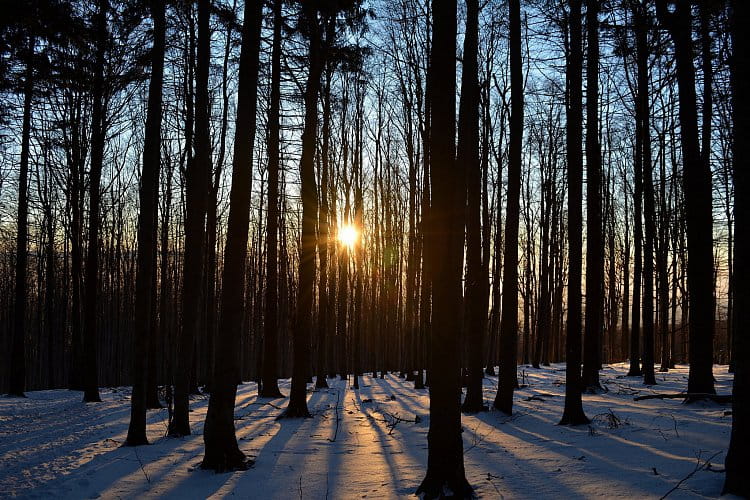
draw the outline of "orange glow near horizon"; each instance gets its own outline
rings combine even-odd
[[[340,226],[338,230],[338,234],[337,238],[340,244],[350,250],[354,249],[358,241],[359,237],[359,230],[353,225],[349,224],[345,224]]]

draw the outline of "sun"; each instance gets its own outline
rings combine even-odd
[[[349,224],[345,224],[340,226],[338,232],[338,239],[341,245],[349,249],[353,249],[357,243],[359,236],[359,232],[357,228],[353,225]]]

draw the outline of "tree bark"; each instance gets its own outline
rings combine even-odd
[[[205,454],[201,467],[219,472],[246,469],[249,464],[243,452],[239,450],[234,429],[234,409],[238,380],[240,380],[241,325],[244,312],[245,282],[245,263],[247,258],[250,200],[252,181],[253,149],[256,130],[257,90],[262,12],[262,2],[246,2],[240,59],[237,109],[229,218],[227,232],[220,318],[217,334],[214,380],[204,427]]]
[[[734,349],[735,370],[734,374],[731,439],[725,463],[726,477],[722,494],[731,494],[750,498],[750,483],[745,475],[750,458],[750,339],[747,333],[750,323],[750,159],[747,140],[750,135],[750,93],[747,86],[747,79],[750,75],[750,42],[747,31],[747,21],[750,16],[750,5],[742,0],[733,0],[731,4],[733,36],[732,74],[733,134],[734,206],[735,224],[734,247],[735,258],[734,277],[735,322]]]
[[[680,135],[683,161],[683,176],[686,216],[688,261],[687,274],[689,301],[689,362],[688,393],[715,393],[712,370],[713,362],[714,309],[714,280],[711,173],[708,163],[702,160],[699,148],[695,77],[693,60],[692,21],[691,5],[685,2],[676,2],[673,13],[668,10],[668,0],[657,0],[657,10],[661,23],[669,29],[675,45],[676,68],[679,93],[679,116],[681,131]]]
[[[19,175],[17,223],[17,243],[15,267],[14,335],[12,339],[9,394],[14,396],[25,397],[26,383],[26,320],[28,241],[28,173],[31,127],[31,113],[34,85],[34,68],[35,36],[29,36],[27,51],[26,70],[24,85],[24,96],[21,151]]]
[[[179,336],[177,367],[175,378],[174,415],[169,427],[169,434],[176,437],[190,435],[189,412],[189,398],[194,357],[195,341],[200,320],[201,293],[204,273],[205,219],[211,168],[211,152],[210,147],[208,82],[210,59],[210,29],[209,25],[210,11],[209,0],[198,0],[198,38],[197,49],[195,107],[195,156],[188,166],[186,176],[186,204],[182,300],[182,318]]]
[[[586,298],[584,331],[583,386],[591,392],[601,388],[599,380],[599,366],[601,362],[601,351],[603,324],[604,282],[603,266],[604,250],[602,216],[602,169],[601,146],[599,139],[599,22],[600,0],[587,0],[586,22],[588,54],[587,61],[586,114],[586,135],[585,139],[587,175],[586,179],[587,207],[586,228]]]
[[[305,117],[302,138],[302,151],[300,161],[300,172],[302,208],[301,234],[299,264],[299,277],[296,318],[293,330],[293,341],[294,347],[293,370],[289,404],[283,414],[284,417],[310,417],[306,397],[306,384],[310,374],[310,333],[312,326],[312,314],[315,273],[316,233],[316,224],[318,204],[314,162],[318,112],[317,105],[322,71],[321,42],[320,27],[316,7],[306,2],[302,8],[309,33],[309,71],[304,94]]]
[[[590,422],[583,411],[581,395],[582,390],[581,369],[581,284],[582,252],[582,156],[581,152],[582,118],[582,53],[581,0],[569,0],[569,52],[567,70],[568,94],[567,127],[568,189],[568,239],[569,243],[568,312],[566,328],[566,382],[564,411],[560,425],[581,425]]]
[[[521,175],[523,128],[523,81],[521,55],[521,24],[519,0],[509,0],[509,44],[511,75],[511,105],[508,174],[508,183],[504,247],[504,265],[502,299],[502,315],[500,327],[500,362],[498,380],[498,389],[494,403],[494,407],[508,415],[512,413],[513,393],[517,383],[516,371],[517,355],[518,305],[518,259]]]
[[[455,94],[456,0],[432,0],[433,18],[432,56],[429,70],[432,98],[430,171],[431,175],[432,198],[429,245],[425,250],[430,253],[433,282],[433,301],[430,376],[430,426],[428,436],[428,464],[426,476],[415,493],[426,498],[439,498],[447,489],[457,498],[468,498],[473,492],[465,476],[461,430],[460,398],[461,394],[460,374],[461,282],[463,255],[463,177],[457,176],[455,161]]]
[[[137,257],[133,362],[133,390],[131,400],[131,415],[126,444],[132,446],[148,444],[146,432],[146,370],[152,365],[149,361],[149,337],[155,335],[152,307],[155,303],[153,297],[156,293],[154,276],[156,271],[156,233],[155,226],[158,200],[161,136],[162,88],[164,65],[166,20],[164,0],[152,0],[150,5],[152,18],[154,25],[154,39],[151,54],[151,63],[152,67],[144,141],[143,163],[139,196],[140,208],[138,219],[138,250]]]
[[[469,374],[466,395],[462,408],[465,412],[478,412],[484,410],[482,379],[483,381],[483,340],[487,317],[487,303],[483,299],[481,204],[481,167],[479,159],[479,95],[478,72],[478,26],[479,4],[478,0],[466,0],[467,15],[462,76],[461,101],[459,107],[458,140],[457,163],[462,164],[466,175],[466,218],[467,264],[464,308],[467,318],[465,340],[468,345],[468,370]]]
[[[89,180],[89,225],[88,244],[85,274],[84,332],[83,343],[83,376],[84,402],[99,402],[97,350],[98,337],[97,324],[99,297],[99,251],[100,205],[101,198],[100,187],[106,136],[106,123],[104,97],[104,79],[106,47],[108,35],[107,28],[107,12],[109,8],[109,0],[100,0],[96,20],[97,39],[96,58],[97,68],[93,84],[93,105],[91,119],[92,124],[91,143],[91,160]]]
[[[281,10],[281,0],[275,0],[273,6],[273,44],[272,51],[271,92],[269,106],[267,148],[268,156],[268,203],[267,214],[266,289],[266,298],[264,324],[262,389],[260,397],[283,397],[278,387],[277,348],[278,342],[278,192],[280,127],[279,123],[280,107],[280,69],[281,47],[281,25],[283,21]]]

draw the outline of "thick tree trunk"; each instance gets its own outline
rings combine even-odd
[[[483,340],[487,316],[487,302],[482,300],[482,239],[481,216],[481,167],[479,159],[479,94],[477,53],[478,49],[478,19],[479,9],[478,0],[467,0],[467,15],[462,78],[461,100],[459,110],[457,163],[462,164],[466,175],[466,215],[467,265],[464,308],[467,318],[465,339],[468,349],[468,366],[469,376],[465,400],[461,409],[467,412],[478,412],[484,410],[482,379],[483,381]]]
[[[430,164],[432,199],[429,244],[426,248],[433,271],[433,301],[430,376],[430,426],[428,436],[428,465],[426,475],[416,493],[428,498],[438,498],[448,490],[457,498],[468,498],[473,491],[465,476],[461,430],[460,398],[461,394],[460,374],[461,282],[463,255],[463,189],[464,179],[456,174],[455,155],[455,90],[456,0],[432,0],[433,20],[432,56],[429,70],[431,75],[432,110]]]
[[[582,53],[581,0],[569,0],[569,34],[570,44],[567,69],[568,95],[567,126],[568,190],[568,240],[569,244],[568,311],[566,330],[566,382],[564,411],[560,425],[580,425],[590,422],[583,411],[581,395],[582,390],[581,369],[581,291],[582,257],[582,194],[583,172],[581,148],[582,122]]]
[[[745,475],[750,458],[750,342],[748,331],[750,324],[750,158],[747,141],[750,136],[750,95],[746,81],[750,76],[750,42],[747,31],[747,21],[750,16],[750,4],[742,0],[733,0],[733,44],[732,75],[734,138],[733,144],[735,237],[734,242],[735,263],[734,272],[735,327],[734,346],[735,371],[733,388],[732,429],[729,448],[726,459],[726,476],[723,494],[731,494],[750,498],[750,483]]]
[[[169,434],[173,436],[185,436],[191,433],[189,422],[189,397],[191,385],[195,385],[194,360],[194,351],[200,317],[201,294],[204,270],[205,224],[206,207],[211,167],[209,120],[208,82],[210,59],[210,30],[209,25],[210,9],[209,0],[198,0],[198,39],[196,73],[195,130],[195,156],[188,166],[186,177],[186,205],[182,299],[182,320],[179,332],[177,366],[175,377],[174,413],[169,429]]]
[[[93,96],[91,146],[91,160],[89,180],[89,224],[88,245],[85,272],[84,332],[83,341],[83,376],[84,402],[100,402],[98,383],[97,346],[98,340],[97,323],[99,299],[99,253],[100,203],[101,199],[100,186],[106,137],[106,121],[104,105],[104,71],[106,48],[108,35],[107,28],[107,13],[109,9],[108,0],[100,0],[96,22],[97,29],[96,70],[93,86]]]
[[[586,221],[586,299],[584,331],[583,384],[587,390],[597,390],[601,388],[599,381],[599,368],[601,361],[601,350],[603,326],[604,284],[604,250],[602,216],[602,169],[601,146],[599,138],[599,21],[600,0],[587,0],[586,22],[588,54],[587,61],[586,114],[586,193],[587,216]]]
[[[688,392],[715,394],[712,369],[713,363],[714,308],[712,201],[712,187],[710,165],[701,158],[698,139],[698,126],[695,81],[695,69],[693,63],[692,20],[691,5],[685,2],[676,2],[674,13],[669,11],[666,0],[657,0],[657,7],[660,21],[668,27],[675,45],[676,68],[679,93],[679,111],[686,213],[688,262],[687,273],[689,300],[689,365]]]
[[[150,7],[154,26],[154,39],[151,54],[151,72],[143,157],[140,191],[140,210],[138,220],[138,245],[136,279],[135,316],[135,334],[133,354],[133,390],[131,400],[131,417],[125,444],[132,446],[148,444],[146,432],[146,369],[153,366],[149,361],[149,337],[155,335],[153,316],[155,312],[152,308],[154,304],[156,261],[156,233],[155,226],[158,201],[161,137],[162,88],[163,79],[166,29],[164,0],[152,0]]]
[[[312,317],[314,282],[315,278],[316,228],[318,204],[314,162],[318,112],[317,106],[322,70],[321,37],[317,11],[313,5],[305,3],[302,10],[310,31],[309,60],[309,72],[304,94],[305,117],[302,138],[302,151],[300,161],[300,172],[302,209],[301,234],[299,264],[299,277],[296,318],[293,330],[294,356],[292,380],[289,403],[283,417],[310,417],[306,397],[306,384],[310,374],[310,332],[312,328]]]
[[[507,202],[504,247],[504,265],[502,299],[502,317],[500,327],[500,362],[498,380],[498,390],[494,403],[494,407],[508,415],[512,413],[513,393],[517,383],[516,371],[517,355],[518,305],[518,252],[521,174],[523,129],[523,81],[521,55],[521,21],[519,0],[509,0],[509,44],[511,75],[511,104]]]
[[[201,467],[218,471],[245,470],[248,466],[245,455],[239,449],[236,438],[234,424],[234,409],[238,380],[240,380],[241,325],[244,312],[245,282],[245,264],[247,257],[250,199],[252,183],[253,148],[256,130],[257,90],[262,12],[262,2],[246,2],[245,7],[238,89],[238,102],[236,122],[230,206],[222,284],[222,304],[217,335],[214,379],[204,429],[205,454]]]

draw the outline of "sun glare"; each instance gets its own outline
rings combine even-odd
[[[355,246],[359,237],[359,232],[355,226],[350,224],[346,224],[339,227],[338,235],[338,239],[341,245],[349,249],[353,249]]]

